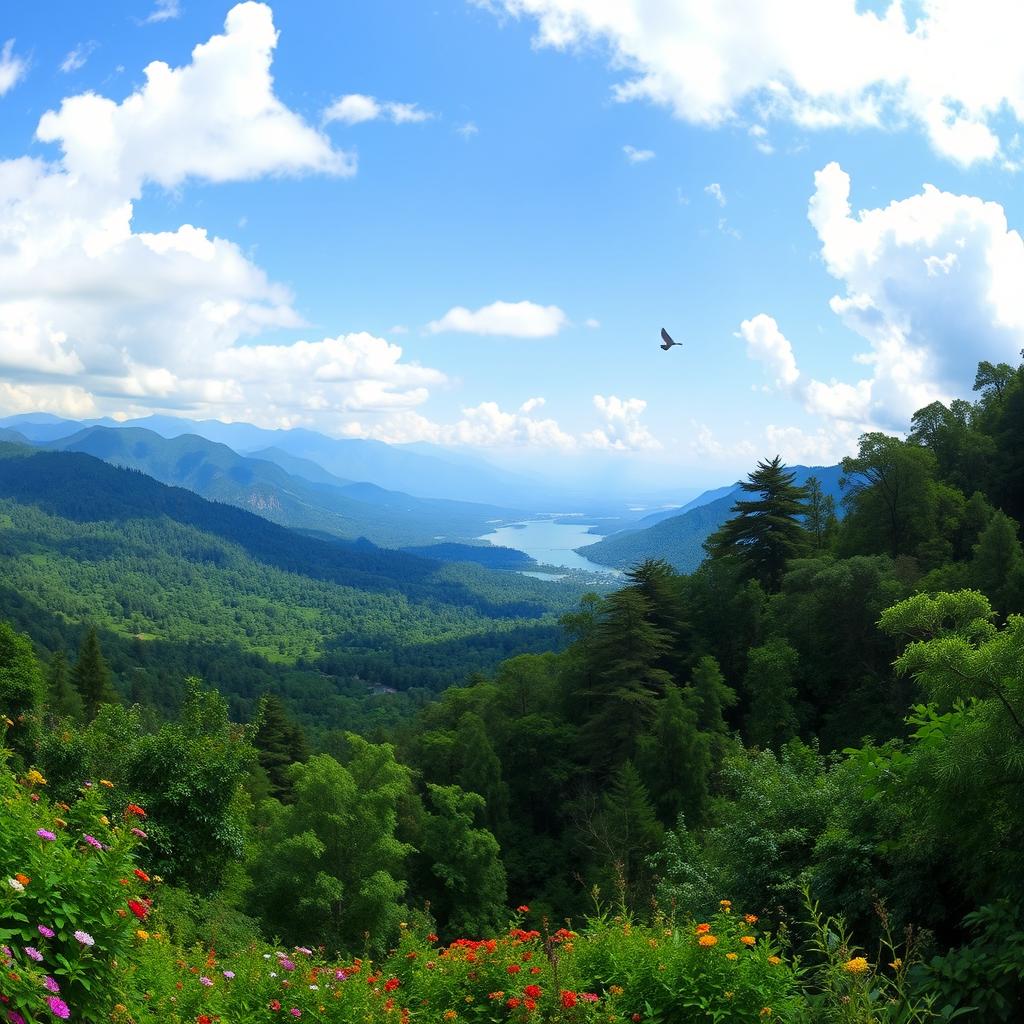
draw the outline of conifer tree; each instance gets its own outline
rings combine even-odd
[[[64,650],[61,648],[56,651],[51,658],[48,670],[48,703],[51,714],[57,717],[70,717],[74,719],[81,719],[83,712],[83,703],[78,691],[71,685],[71,673]]]
[[[777,455],[770,462],[759,462],[758,466],[740,486],[746,493],[760,495],[754,500],[737,500],[732,510],[736,515],[728,521],[705,542],[705,548],[713,558],[734,556],[738,558],[748,575],[759,580],[768,592],[778,591],[787,561],[806,548],[807,535],[800,521],[806,512],[805,504],[806,490],[794,483],[795,475],[788,471]]]
[[[508,824],[509,791],[502,778],[502,767],[488,736],[483,719],[475,713],[469,712],[461,717],[458,724],[455,743],[456,755],[460,766],[457,781],[462,790],[479,795],[483,799],[482,821],[492,833],[501,834]]]
[[[807,480],[805,485],[807,497],[804,525],[808,535],[812,549],[816,552],[822,552],[829,548],[834,538],[838,524],[835,500],[832,495],[824,493],[820,481],[812,475]]]
[[[734,707],[738,700],[737,692],[725,682],[717,661],[711,654],[700,657],[693,671],[689,688],[694,694],[699,732],[707,736],[712,780],[716,779],[724,759],[729,742],[729,729],[724,712]]]
[[[796,692],[793,682],[798,664],[798,654],[784,638],[775,637],[762,646],[751,650],[745,682],[749,705],[746,721],[746,733],[751,744],[762,747],[780,747],[797,733],[797,719],[793,704]]]
[[[72,676],[75,687],[81,698],[87,719],[92,721],[102,703],[118,703],[119,699],[111,683],[110,673],[103,656],[95,628],[91,626],[80,647]]]
[[[996,609],[1003,615],[1024,611],[1024,556],[1018,536],[1018,525],[1001,511],[996,511],[974,547],[974,555],[970,566],[972,582],[989,597]]]
[[[701,824],[705,816],[709,792],[708,784],[711,767],[710,746],[711,737],[699,731],[696,707],[701,701],[690,687],[685,692],[675,685],[667,687],[665,698],[660,702],[651,733],[641,741],[638,762],[641,773],[661,822],[673,828],[681,813],[688,825],[695,827]]]
[[[253,746],[257,749],[259,764],[266,773],[270,783],[270,795],[285,802],[291,800],[293,781],[289,769],[291,764],[305,761],[310,754],[303,728],[289,716],[281,697],[269,692],[261,697],[257,715],[258,727],[253,737]]]
[[[665,669],[674,680],[681,682],[689,666],[693,631],[688,614],[681,577],[668,562],[661,559],[647,559],[625,572],[629,585],[639,591],[647,601],[649,606],[648,621],[657,629],[662,630],[668,641],[668,648],[655,667]]]
[[[40,736],[39,719],[45,692],[45,687],[30,640],[10,627],[6,622],[0,622],[0,718],[8,718],[14,723],[4,730],[6,745],[26,759],[30,759]]]

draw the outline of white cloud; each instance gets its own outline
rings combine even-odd
[[[277,35],[267,6],[243,2],[228,13],[225,32],[194,48],[191,63],[176,69],[156,61],[146,69],[146,85],[119,104],[92,93],[70,97],[39,121],[38,138],[59,145],[62,155],[52,162],[25,157],[0,161],[0,407],[11,410],[40,408],[67,414],[177,410],[285,426],[298,422],[337,426],[355,410],[391,410],[420,404],[445,375],[405,360],[400,347],[362,333],[288,345],[247,344],[267,329],[303,326],[288,289],[274,282],[233,242],[190,224],[145,233],[133,229],[134,208],[147,182],[174,188],[193,178],[216,182],[276,174],[315,172],[350,174],[352,162],[274,96],[269,64]]]
[[[720,442],[709,425],[692,421],[693,435],[689,443],[690,449],[696,454],[705,458],[722,459],[750,458],[755,455],[757,448],[748,440],[742,440],[731,443]]]
[[[799,372],[790,342],[779,329],[775,320],[765,314],[759,314],[749,320],[744,320],[740,326],[740,334],[746,342],[748,356],[765,364],[775,379],[776,386],[780,388],[788,388],[793,386],[799,377]]]
[[[85,65],[89,57],[97,45],[93,40],[89,42],[77,44],[66,56],[60,66],[60,70],[65,73],[71,73],[80,69]]]
[[[323,113],[324,124],[337,121],[350,125],[358,124],[384,118],[395,124],[418,123],[431,119],[435,115],[419,108],[418,104],[379,100],[371,96],[360,94],[348,94],[335,100]]]
[[[8,39],[0,50],[0,98],[10,91],[24,76],[28,69],[28,61],[14,54],[13,49],[15,39]]]
[[[557,306],[542,306],[526,300],[513,303],[498,301],[474,311],[460,306],[453,307],[439,319],[427,324],[427,330],[431,333],[454,332],[527,338],[549,337],[558,333],[568,322],[565,313]]]
[[[631,145],[626,144],[622,148],[627,160],[631,163],[639,163],[648,161],[654,158],[656,154],[653,150],[647,149],[639,149]]]
[[[925,0],[911,6],[892,0],[878,13],[852,0],[736,0],[724,5],[701,0],[475,0],[481,7],[537,21],[536,45],[565,49],[595,43],[607,48],[610,65],[624,74],[613,93],[619,101],[644,100],[668,107],[678,118],[709,127],[740,118],[747,109],[760,120],[787,119],[806,129],[919,126],[939,153],[964,165],[998,156],[1002,148],[998,132],[1024,116],[1024,77],[1020,73],[1019,41],[1024,33],[1024,5],[1015,0]]]
[[[587,318],[584,323],[587,328],[594,329],[598,329],[602,326],[599,320],[595,318]]]
[[[724,207],[727,203],[724,193],[719,183],[714,182],[704,187],[704,192],[713,198],[720,206]]]
[[[769,424],[765,431],[766,450],[773,455],[779,454],[787,464],[819,465],[834,465],[844,457],[856,452],[859,431],[850,424],[830,424],[810,432],[794,426],[781,427]]]
[[[468,140],[479,133],[479,127],[472,121],[467,121],[456,126],[455,130],[464,140]]]
[[[145,23],[157,23],[168,20],[176,19],[181,16],[180,0],[155,0],[154,10],[144,19]]]
[[[646,401],[637,398],[621,399],[615,396],[593,395],[593,403],[603,421],[600,427],[583,435],[583,443],[588,447],[599,449],[623,451],[652,450],[662,448],[661,444],[639,420],[647,407]]]

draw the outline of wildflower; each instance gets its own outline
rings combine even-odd
[[[92,947],[95,941],[90,934],[81,930],[79,930],[74,933],[74,938],[83,945],[88,947]]]
[[[146,817],[146,813],[143,808],[133,803],[129,803],[125,809],[125,813],[134,815],[142,818]]]
[[[211,987],[213,984],[213,980],[206,976],[202,976],[199,980],[201,984],[207,987]]]
[[[723,908],[731,908],[732,905],[730,900],[726,899],[719,900],[719,905]]]
[[[27,783],[34,785],[47,785],[46,780],[37,769],[33,768],[26,774],[25,779]]]
[[[772,1011],[771,1007],[765,1006],[760,1010],[760,1016],[767,1017],[771,1016]]]
[[[8,1014],[8,1018],[11,1024],[26,1024],[25,1019],[16,1011],[11,1010]]]
[[[492,1000],[499,1000],[503,999],[505,994],[503,990],[498,990],[488,994],[488,998]]]
[[[136,900],[129,900],[128,903],[129,908],[136,917],[141,920],[144,920],[148,912],[147,908]]]
[[[435,943],[438,941],[438,937],[435,933],[431,933],[426,936],[427,941],[431,943]]]
[[[869,967],[867,960],[863,957],[855,957],[843,964],[843,970],[851,974],[861,974],[867,971]]]
[[[347,975],[345,971],[341,969],[336,970],[334,975],[335,979],[339,981],[343,981],[347,980]]]
[[[511,975],[519,973],[521,969],[520,965],[516,963],[511,963],[506,968],[507,973]]]
[[[66,1003],[58,996],[49,996],[47,1002],[50,1010],[53,1015],[63,1020],[69,1019],[70,1015],[70,1010]]]
[[[458,1015],[456,1011],[452,1009],[446,1010],[443,1016],[445,1020],[452,1020],[456,1019]]]
[[[696,930],[696,934],[701,935],[706,933],[710,931],[711,925],[708,923],[702,923],[697,926]]]
[[[67,821],[59,817],[54,817],[54,823],[55,827],[63,828],[67,827]]]
[[[739,941],[743,944],[747,946],[752,946],[756,944],[756,938],[753,936],[745,935],[741,936]]]
[[[137,827],[133,827],[130,832],[135,836],[139,838],[144,839],[148,838],[147,833]]]
[[[738,959],[738,954],[734,952],[730,952],[726,953],[726,960],[734,961]]]
[[[150,938],[150,934],[146,931],[142,929],[138,929],[135,934],[141,941],[146,941]]]
[[[704,934],[699,937],[698,942],[700,946],[707,948],[713,947],[717,944],[718,938],[711,934]]]
[[[536,999],[541,997],[542,991],[540,987],[534,983],[524,988],[524,995]]]
[[[274,998],[269,1004],[269,1008],[273,1010],[280,1010],[281,1006],[280,1001]]]
[[[99,819],[101,823],[105,826],[109,826],[110,822],[109,818],[105,814],[101,814]]]
[[[748,924],[756,924],[759,919],[757,915],[752,914],[748,914],[744,915],[744,921]]]
[[[523,1000],[523,1005],[526,1010],[531,1012],[536,1009],[537,1004],[535,1000],[528,997]]]
[[[289,1012],[292,1016],[297,1018],[302,1016],[302,1012],[298,1007],[293,1007]]]
[[[91,835],[85,834],[83,836],[84,841],[92,847],[101,850],[103,849],[103,844]]]
[[[395,990],[400,986],[400,980],[396,977],[392,977],[385,982],[384,987],[384,991],[391,992]]]
[[[517,913],[529,913],[530,911],[529,906],[524,904],[517,907]]]
[[[538,975],[543,972],[540,967],[534,966],[530,968],[530,975]]]
[[[614,996],[618,996],[623,994],[624,990],[622,986],[616,985],[612,985],[609,989],[610,994]]]
[[[24,947],[24,951],[29,958],[36,962],[40,962],[44,959],[42,955],[35,947],[29,946]]]
[[[768,957],[768,963],[774,965],[778,965],[781,961],[780,957],[774,955]]]
[[[521,1004],[521,1000],[516,997],[510,997],[506,1002],[506,1006],[513,1009],[517,1008]]]
[[[55,934],[54,930],[45,925],[40,924],[37,929],[40,935],[46,938],[53,938]]]
[[[50,992],[56,994],[60,992],[60,987],[56,980],[50,976],[46,976],[44,979],[44,987]]]
[[[295,949],[298,952],[308,956],[312,955],[312,950],[306,947],[300,946],[296,946]]]
[[[37,836],[46,841],[56,841],[56,835],[51,831],[41,828],[36,831]]]
[[[903,964],[902,959],[897,957],[889,965],[894,971],[898,971],[902,968]]]
[[[149,876],[142,870],[137,867],[134,871],[135,876],[140,880],[145,883],[149,883],[151,880]]]
[[[23,892],[25,887],[23,883],[19,880],[15,878],[9,878],[8,881],[9,886],[16,891]]]
[[[196,1024],[213,1024],[212,1018],[208,1015],[204,1014],[200,1014],[196,1020]]]
[[[577,997],[575,992],[571,991],[562,991],[561,996],[561,1003],[563,1007],[568,1009],[574,1007],[577,1002]]]
[[[30,885],[31,878],[24,874],[19,872],[14,875],[14,878],[18,881],[24,886]]]
[[[222,972],[224,977],[229,980],[233,979],[236,973],[230,970],[226,970]]]
[[[114,784],[110,781],[106,779],[100,779],[100,785],[106,788],[110,789],[114,788]]]

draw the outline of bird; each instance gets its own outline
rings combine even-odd
[[[662,328],[661,333],[662,343],[660,347],[667,352],[673,346],[681,345],[681,343],[675,342],[664,328]]]

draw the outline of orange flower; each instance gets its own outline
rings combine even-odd
[[[756,944],[756,937],[748,935],[740,936],[740,942],[747,946],[752,946]]]
[[[31,882],[31,878],[26,875],[22,873],[16,873],[14,876],[17,881],[20,882],[23,886],[27,886]]]
[[[720,906],[724,908],[730,908],[732,905],[730,900],[726,899],[723,899],[719,901]]]
[[[718,942],[718,938],[711,934],[704,934],[699,937],[698,942],[700,946],[707,948],[715,946]]]
[[[744,917],[745,922],[749,924],[756,924],[759,919],[757,915],[747,913]]]
[[[729,952],[725,954],[727,959],[731,961],[734,961],[738,959],[738,955],[734,952]]]
[[[772,1015],[772,1011],[771,1007],[764,1006],[760,1012],[760,1016],[765,1017],[769,1017]]]
[[[772,956],[768,957],[768,963],[773,965],[777,965],[781,963],[781,959],[777,956]]]
[[[702,923],[697,926],[696,930],[696,934],[701,935],[706,933],[710,931],[711,925],[708,923]]]

